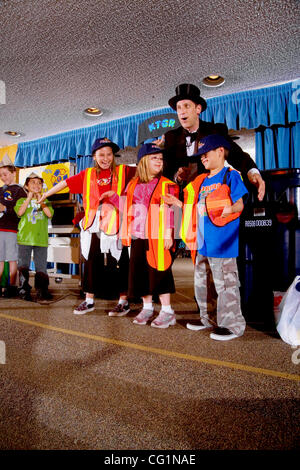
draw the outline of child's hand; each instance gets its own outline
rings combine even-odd
[[[164,243],[164,248],[167,250],[171,249],[173,245],[173,238],[171,237],[169,238],[165,238]]]
[[[162,196],[162,197],[164,201],[165,202],[170,205],[175,205],[181,208],[182,208],[182,202],[177,198],[173,195],[169,194],[164,195],[166,196]]]
[[[115,193],[114,191],[110,190],[111,191],[107,191],[102,194],[99,199],[99,202],[106,198],[108,198],[112,197]]]
[[[232,206],[228,205],[229,206],[225,206],[223,211],[221,217],[224,217],[225,218],[231,214],[232,214],[233,210],[232,211]]]
[[[0,203],[0,212],[4,212],[6,210],[6,206],[4,206],[4,205]]]
[[[172,229],[168,228],[167,228],[165,233],[164,244],[164,249],[168,250],[172,248],[174,242],[173,237],[173,233]]]

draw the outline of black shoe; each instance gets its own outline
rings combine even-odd
[[[37,301],[49,301],[53,299],[53,295],[47,290],[38,290],[37,295]]]
[[[21,287],[18,290],[18,295],[22,300],[31,301],[32,301],[32,298],[30,292],[31,288],[30,286],[30,289],[25,289]]]
[[[9,286],[4,289],[3,295],[5,298],[9,298],[16,297],[18,294],[18,290],[17,286]]]

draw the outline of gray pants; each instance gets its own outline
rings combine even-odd
[[[40,272],[47,273],[47,247],[32,246],[24,245],[19,245],[18,256],[18,268],[24,267],[29,268],[31,260],[31,254],[33,250],[33,259],[35,266],[35,271]]]
[[[207,326],[219,327],[226,328],[238,336],[243,335],[246,325],[246,323],[241,311],[240,303],[239,280],[236,258],[220,258],[206,257],[198,254],[196,260],[194,275],[194,283],[195,295],[200,311],[200,315],[202,323]]]

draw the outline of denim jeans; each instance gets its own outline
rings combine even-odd
[[[35,266],[35,271],[40,272],[47,273],[47,247],[32,246],[24,245],[19,245],[18,256],[18,267],[23,267],[30,268],[31,256],[33,250],[33,259]]]

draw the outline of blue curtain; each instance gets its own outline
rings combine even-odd
[[[300,99],[298,99],[299,80],[282,85],[237,93],[213,98],[207,100],[207,110],[201,114],[201,118],[206,121],[226,123],[229,128],[238,130],[243,128],[256,129],[262,126],[266,128],[264,134],[260,130],[257,136],[257,160],[260,168],[271,168],[276,164],[285,165],[286,142],[289,142],[290,153],[288,158],[291,165],[299,166],[298,156],[296,150],[299,143]],[[25,167],[55,162],[63,160],[76,159],[78,155],[86,156],[90,154],[92,145],[95,139],[106,136],[115,142],[122,148],[138,145],[138,127],[144,120],[160,114],[174,112],[168,107],[93,126],[75,130],[33,141],[19,144],[15,161],[16,166]],[[264,154],[260,153],[263,149],[268,151]],[[272,126],[277,126],[277,130],[273,131]],[[287,127],[285,132],[282,126]],[[258,141],[264,139],[264,143]],[[82,164],[87,163],[83,159]],[[280,150],[284,147],[285,151]]]
[[[256,130],[255,138],[256,148],[256,163],[259,169],[290,168],[300,168],[300,122],[297,123],[286,126],[273,126],[269,128],[261,127]]]
[[[300,107],[296,97],[296,87],[300,87],[300,80],[278,86],[247,91],[218,97],[207,100],[207,109],[201,115],[201,119],[211,122],[218,122],[225,123],[229,129],[233,129],[237,130],[242,128],[251,129],[255,129],[261,126],[269,127],[273,125],[285,125],[291,123],[300,121]]]
[[[138,143],[138,127],[142,122],[150,117],[164,113],[170,112],[170,107],[162,109],[128,117],[113,121],[52,136],[32,141],[19,144],[14,164],[18,167],[27,167],[46,164],[64,160],[76,159],[78,155],[85,156],[90,155],[93,142],[100,137],[107,137],[119,145],[120,149],[129,146],[137,147]]]

